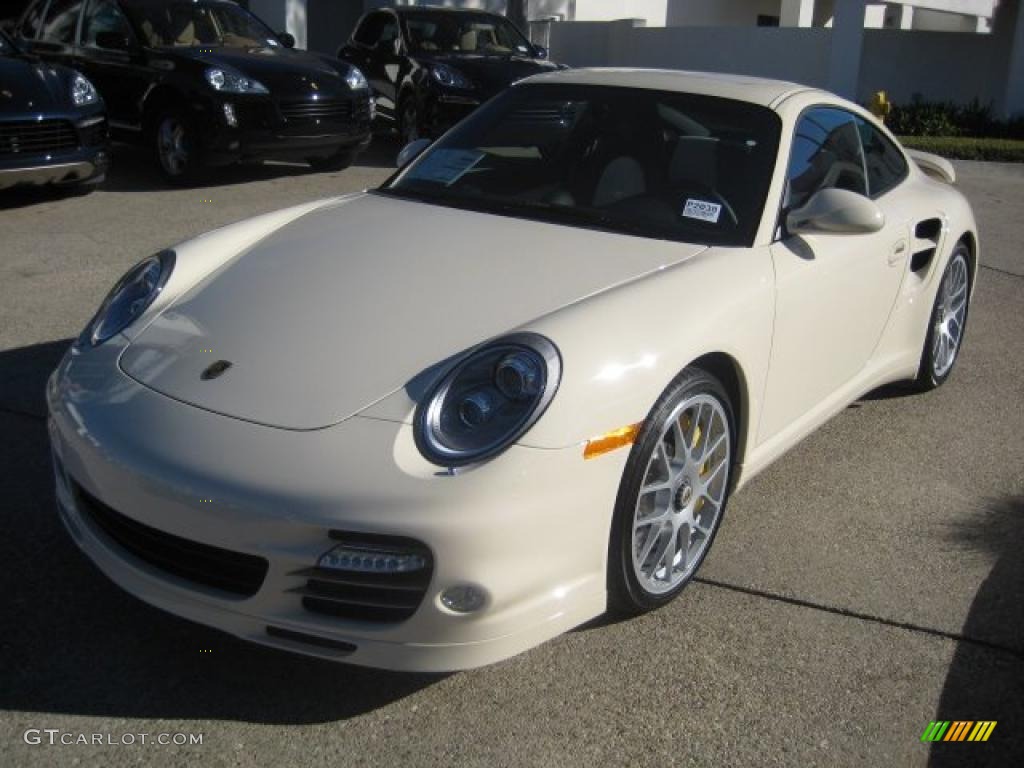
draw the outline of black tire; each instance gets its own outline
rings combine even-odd
[[[197,133],[185,110],[174,105],[168,105],[159,109],[150,123],[151,140],[156,165],[164,179],[171,184],[180,185],[189,185],[199,178],[198,150]],[[180,159],[171,160],[171,155],[177,155],[180,149],[181,155]],[[172,149],[168,146],[168,142],[181,144]],[[179,140],[176,133],[180,129],[181,133]]]
[[[415,96],[410,92],[402,100],[400,105],[398,127],[401,143],[403,147],[421,138],[428,138],[423,128]]]
[[[686,586],[697,572],[712,545],[723,518],[731,489],[737,435],[733,408],[726,390],[714,376],[699,368],[686,368],[672,383],[661,396],[649,413],[628,458],[618,492],[609,540],[608,573],[609,611],[624,615],[634,615],[658,608],[674,599]],[[706,542],[681,581],[666,592],[654,593],[641,582],[634,567],[634,521],[641,489],[667,424],[675,411],[695,398],[712,398],[719,403],[725,422],[723,433],[728,435],[727,454],[719,457],[725,477],[714,479],[721,484],[721,499],[709,532],[702,537]],[[710,427],[703,437],[695,430],[692,450],[704,449],[699,441],[712,433]],[[713,451],[697,462],[698,471],[712,462]],[[673,488],[669,493],[672,505],[680,502],[680,494]],[[685,411],[676,418],[684,418]]]
[[[356,158],[358,153],[349,148],[345,148],[338,151],[334,154],[326,157],[314,157],[308,158],[308,162],[314,170],[326,172],[331,171],[341,171],[351,166]]]
[[[946,382],[954,369],[961,350],[969,316],[969,302],[971,287],[970,253],[968,247],[961,241],[954,249],[944,270],[929,319],[929,323],[918,374],[914,382],[916,388],[922,391],[929,391],[937,388]],[[959,274],[963,275],[965,291],[962,320],[954,348],[952,360],[945,365],[939,349],[936,345],[936,337],[941,331],[947,297],[945,291],[947,284]]]

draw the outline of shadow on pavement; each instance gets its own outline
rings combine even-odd
[[[150,608],[113,585],[79,552],[59,523],[54,504],[43,394],[45,381],[67,347],[68,340],[0,352],[0,499],[0,525],[6,533],[0,539],[2,611],[0,641],[0,710],[127,718],[216,719],[282,724],[330,722],[363,714],[403,698],[441,679],[438,675],[409,675],[362,669],[262,648]]]
[[[953,531],[954,543],[976,553],[997,556],[993,568],[976,593],[961,635],[993,643],[1012,652],[992,649],[970,642],[959,642],[947,674],[935,720],[998,721],[986,743],[962,743],[938,742],[932,745],[928,764],[937,768],[967,765],[1024,765],[1024,557],[1024,495],[1004,499],[991,505]]]
[[[151,152],[146,148],[129,144],[113,144],[111,167],[104,182],[92,188],[108,192],[160,192],[175,188],[164,181],[154,164]],[[304,163],[250,163],[209,169],[190,187],[195,189],[236,185],[319,173]],[[53,202],[85,195],[92,191],[84,187],[71,186],[55,188],[22,187],[0,191],[0,211],[20,208],[47,202]],[[396,137],[383,133],[375,136],[372,143],[353,163],[353,168],[394,168],[400,147]],[[340,175],[346,171],[332,171]]]

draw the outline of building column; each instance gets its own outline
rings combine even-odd
[[[909,5],[902,5],[900,11],[899,28],[903,30],[913,30],[913,23],[914,7]]]
[[[813,26],[815,0],[781,0],[780,11],[780,27],[809,27]]]
[[[836,0],[831,35],[831,45],[829,59],[828,88],[844,98],[855,99],[857,95],[864,31],[866,0]]]

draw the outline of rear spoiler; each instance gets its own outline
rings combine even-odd
[[[925,174],[935,179],[952,185],[956,183],[956,172],[954,166],[946,159],[937,155],[918,150],[908,149],[907,154]]]

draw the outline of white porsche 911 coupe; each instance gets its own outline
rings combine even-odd
[[[904,151],[882,125],[858,107],[820,90],[760,79],[664,71],[574,70],[532,77],[507,90],[428,148],[420,142],[403,150],[400,170],[378,190],[293,207],[222,228],[143,260],[118,282],[48,383],[51,432],[60,515],[77,543],[115,583],[155,606],[256,642],[351,663],[407,670],[456,670],[510,657],[611,609],[638,613],[667,603],[694,577],[722,522],[728,495],[848,403],[882,384],[906,379],[927,390],[947,380],[961,347],[978,261],[976,224],[947,161]]]

